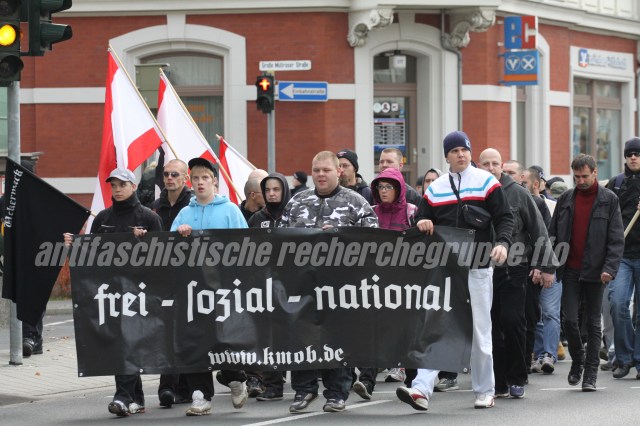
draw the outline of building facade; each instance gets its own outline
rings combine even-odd
[[[483,148],[496,147],[504,157],[542,166],[548,175],[570,176],[570,158],[582,151],[597,158],[600,178],[607,178],[622,171],[622,144],[638,132],[638,69],[640,30],[640,6],[635,0],[529,0],[425,1],[329,0],[220,1],[184,0],[167,4],[149,0],[123,1],[74,0],[72,9],[55,15],[55,21],[73,26],[74,36],[41,58],[26,58],[21,84],[21,152],[40,152],[37,173],[87,206],[91,203],[101,144],[108,45],[112,46],[152,109],[156,106],[158,67],[164,67],[192,116],[215,148],[215,134],[220,134],[258,167],[267,169],[267,116],[257,110],[255,81],[263,61],[310,61],[311,69],[275,72],[276,81],[319,81],[328,83],[327,102],[275,102],[276,169],[289,176],[296,170],[309,170],[312,156],[320,150],[354,149],[359,155],[360,172],[368,182],[375,176],[378,152],[386,146],[398,146],[406,155],[405,175],[411,183],[431,167],[446,169],[441,142],[447,132],[461,128],[471,137],[474,160]],[[538,84],[511,87],[504,84],[504,18],[510,16],[537,16]]]

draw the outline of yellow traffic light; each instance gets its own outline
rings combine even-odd
[[[10,46],[16,41],[17,35],[16,29],[12,25],[6,24],[0,28],[0,46]]]

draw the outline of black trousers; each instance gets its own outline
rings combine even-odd
[[[38,323],[34,326],[26,322],[22,322],[22,335],[23,339],[27,338],[31,338],[37,343],[42,343],[43,322],[44,312],[43,315],[39,320]]]
[[[114,400],[118,400],[122,402],[128,407],[133,401],[142,406],[144,406],[145,402],[141,379],[140,375],[116,375],[115,378],[116,388],[116,392],[113,398]]]
[[[338,399],[347,400],[352,380],[352,373],[351,368],[337,368],[333,369],[326,369],[320,370],[325,390],[322,394],[328,399],[333,398]],[[297,392],[318,393],[318,370],[303,370],[299,371],[292,371],[292,388]]]
[[[378,368],[373,368],[359,367],[358,369],[360,373],[358,378],[357,374],[356,376],[355,367],[352,371],[352,383],[358,380],[364,384],[370,384],[375,389],[377,375],[378,373]]]
[[[262,374],[262,382],[268,392],[270,390],[282,396],[283,392],[284,380],[284,376],[283,372],[279,371],[263,371]]]
[[[596,376],[599,364],[599,351],[602,337],[601,326],[601,310],[604,286],[601,282],[579,281],[579,271],[568,269],[563,274],[562,309],[564,314],[563,325],[568,344],[568,349],[574,363],[584,365],[586,375]],[[585,351],[580,330],[579,314],[582,300],[584,304],[583,319],[587,334]]]
[[[527,362],[530,360],[530,357],[534,350],[535,338],[537,324],[541,318],[540,295],[542,287],[539,285],[533,283],[530,277],[527,278],[526,293],[525,318],[526,318],[526,349],[525,353]]]
[[[525,312],[526,291],[528,271],[528,267],[524,266],[503,267],[494,268],[493,278],[494,290],[491,310],[493,354],[494,364],[495,386],[498,391],[506,391],[509,385],[524,386],[527,380],[528,369],[525,354],[526,327]]]
[[[191,393],[189,393],[188,385],[183,375],[177,374],[161,374],[159,380],[158,395],[160,395],[163,391],[168,390],[172,391],[178,399],[182,399],[191,400]]]

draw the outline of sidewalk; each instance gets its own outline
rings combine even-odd
[[[113,376],[87,377],[78,377],[75,341],[74,336],[54,337],[48,336],[44,332],[44,354],[23,358],[23,364],[19,366],[9,365],[10,356],[9,345],[9,329],[4,327],[1,331],[0,346],[0,377],[2,377],[2,386],[0,390],[0,406],[9,404],[59,396],[69,393],[79,393],[99,389],[104,389],[106,393],[112,393],[116,390]],[[60,301],[50,301],[47,307],[47,315],[72,314],[72,305],[70,299]],[[146,394],[153,395],[158,383],[158,375],[143,376]]]

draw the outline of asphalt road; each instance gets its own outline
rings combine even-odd
[[[398,401],[395,395],[396,383],[384,383],[381,374],[372,401],[363,401],[353,392],[348,401],[348,409],[342,413],[322,413],[323,398],[319,397],[305,414],[291,415],[287,411],[294,394],[287,384],[283,401],[261,402],[251,398],[242,410],[233,410],[227,388],[216,384],[216,396],[213,401],[213,410],[210,416],[186,417],[184,411],[188,405],[175,405],[170,409],[159,408],[155,388],[145,387],[147,412],[124,419],[118,419],[107,412],[107,405],[111,400],[113,389],[94,389],[61,394],[32,402],[11,404],[0,406],[0,425],[68,425],[79,424],[114,425],[113,421],[123,421],[141,424],[191,424],[260,425],[278,424],[387,425],[391,424],[414,425],[434,422],[440,425],[586,425],[637,425],[639,421],[637,412],[640,401],[640,380],[635,379],[635,369],[626,379],[614,380],[609,372],[599,372],[597,392],[583,393],[579,388],[570,387],[566,381],[570,361],[557,363],[555,374],[550,375],[530,374],[525,398],[521,400],[499,399],[493,409],[479,410],[473,409],[473,394],[470,390],[470,375],[459,375],[460,391],[433,394],[428,412],[419,412]],[[70,316],[45,317],[45,334],[52,336],[65,336],[74,335]]]

